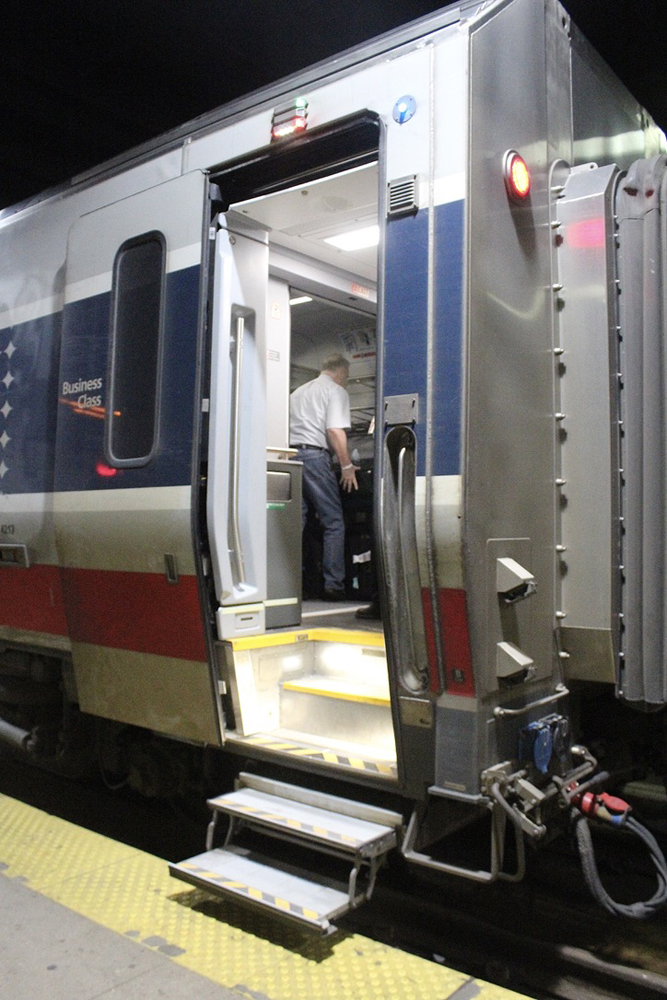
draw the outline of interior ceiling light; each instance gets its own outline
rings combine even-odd
[[[379,242],[379,225],[373,225],[366,227],[351,231],[334,236],[325,238],[325,242],[339,249],[347,252],[351,252],[377,246]]]
[[[312,297],[306,295],[302,295],[294,298],[289,298],[289,305],[292,306],[306,303],[312,301]]]

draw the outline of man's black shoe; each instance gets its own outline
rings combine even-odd
[[[339,590],[335,589],[325,588],[323,592],[322,599],[325,601],[343,601],[347,600],[346,592],[342,589]]]
[[[370,605],[357,609],[355,617],[359,619],[370,620],[379,620],[381,617],[378,600],[374,600]]]

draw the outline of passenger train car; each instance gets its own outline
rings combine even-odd
[[[210,800],[214,815],[229,814],[231,841],[220,849],[212,822],[208,853],[174,868],[176,876],[235,894],[320,929],[369,892],[382,859],[394,847],[422,868],[487,881],[522,876],[524,839],[539,842],[562,829],[575,792],[596,773],[595,753],[629,774],[664,773],[666,700],[663,367],[665,137],[598,58],[556,0],[467,0],[222,108],[0,216],[0,739],[47,767],[76,775],[96,756],[106,773],[152,795],[205,787],[204,762],[223,758],[239,771],[236,791]],[[300,466],[289,443],[289,395],[333,346],[351,358],[352,442],[363,488],[348,510],[349,603],[333,607],[302,597],[302,568],[317,562],[317,525],[302,548]],[[343,856],[353,864],[347,888],[322,906],[277,884],[231,843],[244,823]],[[491,816],[488,866],[467,866],[430,850],[436,840]],[[376,572],[383,623],[364,627],[354,613],[371,595],[369,566]]]

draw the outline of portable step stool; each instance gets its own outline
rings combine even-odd
[[[399,813],[243,772],[237,778],[235,791],[207,800],[214,814],[208,827],[205,853],[169,866],[173,876],[217,894],[259,906],[326,934],[336,930],[331,921],[369,899],[373,890],[378,870],[389,852],[397,846],[404,819]],[[263,834],[350,861],[352,865],[347,884],[308,872],[296,872],[294,866],[278,862],[267,864],[231,842],[241,826],[247,826]],[[223,847],[213,848],[216,827],[221,813],[229,817],[229,824]],[[368,869],[367,886],[361,891],[357,883],[361,869]]]

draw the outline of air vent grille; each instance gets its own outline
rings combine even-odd
[[[393,217],[408,214],[416,213],[418,209],[417,198],[417,182],[416,174],[389,182],[388,216]]]

